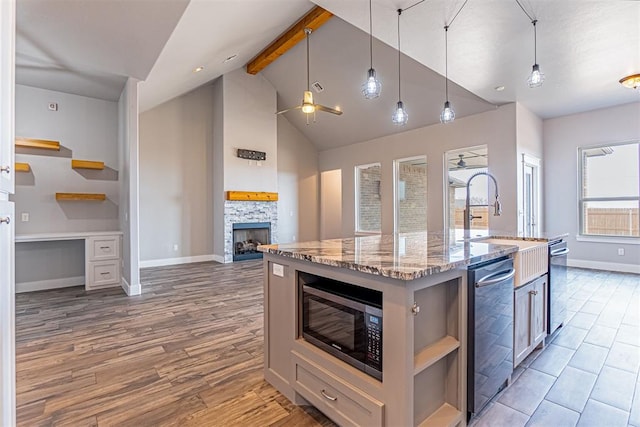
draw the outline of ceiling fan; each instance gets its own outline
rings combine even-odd
[[[315,111],[321,111],[337,115],[342,115],[342,111],[314,103],[312,92],[310,90],[309,67],[309,36],[312,32],[312,28],[305,28],[304,31],[306,35],[307,53],[307,90],[304,91],[302,104],[298,106],[279,111],[275,114],[282,114],[294,110],[301,109],[303,113],[307,114],[307,125],[308,123],[308,115],[312,113],[315,115]]]

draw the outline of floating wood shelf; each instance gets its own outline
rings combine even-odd
[[[97,193],[56,193],[55,196],[56,200],[61,201],[103,201],[107,198],[105,194]]]
[[[60,151],[60,143],[57,141],[39,139],[27,138],[23,138],[19,137],[15,139],[15,145],[19,147],[33,148],[51,150]]]
[[[29,163],[24,163],[16,162],[15,165],[15,171],[18,172],[30,172],[30,167]]]
[[[266,192],[256,192],[234,191],[226,191],[226,200],[233,201],[278,201],[278,193]]]
[[[103,170],[104,168],[104,162],[99,161],[79,160],[72,159],[72,168],[75,169],[82,169]]]

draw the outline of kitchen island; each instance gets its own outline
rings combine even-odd
[[[444,234],[417,232],[409,233],[262,246],[258,249],[264,253],[265,361],[264,378],[295,404],[312,404],[341,425],[372,425],[402,426],[466,424],[467,336],[467,267],[509,257],[519,249],[516,245],[501,245],[479,242],[449,242]],[[377,378],[313,344],[303,336],[303,283],[309,276],[335,284],[363,288],[381,296],[381,335],[384,344],[381,348],[381,379]]]

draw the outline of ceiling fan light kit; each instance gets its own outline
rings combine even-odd
[[[624,86],[631,89],[636,89],[640,88],[640,74],[635,74],[627,76],[619,80],[619,84],[620,83]]]
[[[369,0],[369,22],[370,26],[369,31],[370,67],[367,73],[367,79],[362,86],[362,91],[365,99],[372,99],[380,97],[382,83],[376,78],[376,73],[373,67],[373,50],[372,46],[373,42],[372,29],[372,0]]]

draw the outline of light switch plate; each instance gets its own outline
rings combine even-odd
[[[274,264],[276,263],[272,264],[272,271],[274,276],[283,277],[284,277],[284,266],[279,264]]]

